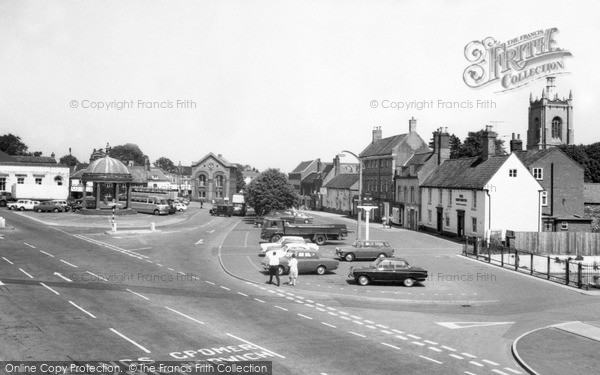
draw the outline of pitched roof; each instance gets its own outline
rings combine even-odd
[[[600,204],[600,183],[584,183],[583,197],[584,203],[595,204]]]
[[[214,152],[210,152],[198,161],[192,163],[192,167],[194,167],[198,165],[204,161],[205,160],[211,157],[221,162],[224,166],[228,167],[232,167],[232,163],[228,162],[220,153],[218,156],[213,153]]]
[[[528,167],[545,157],[552,153],[557,152],[561,154],[573,163],[582,168],[582,166],[557,147],[548,147],[550,148],[539,150],[523,150],[514,152],[524,165]]]
[[[400,177],[410,177],[410,166],[414,164],[414,172],[416,172],[436,153],[432,152],[423,153],[415,154],[406,162],[402,169],[402,172],[400,173]]]
[[[127,166],[128,169],[132,177],[132,182],[135,183],[144,183],[144,184],[148,182],[148,178],[147,171],[145,166]]]
[[[359,155],[361,157],[376,156],[387,155],[391,155],[393,148],[406,138],[408,134],[406,133],[380,139],[374,142],[373,142],[364,149]]]
[[[359,175],[355,173],[351,174],[340,174],[336,176],[324,185],[324,187],[329,188],[343,189],[347,189],[351,188],[354,184],[358,182],[359,178]]]
[[[57,163],[55,159],[51,157],[37,156],[28,156],[14,155],[10,155],[4,152],[0,151],[0,163],[4,165],[16,165],[39,166],[46,166],[49,164],[60,167],[66,167],[63,165]]]
[[[483,189],[488,182],[510,156],[504,155],[502,156],[493,156],[484,161],[479,157],[463,158],[446,160],[432,172],[428,178],[420,186],[427,187],[454,188],[475,189]]]
[[[315,160],[312,160],[308,161],[303,161],[290,173],[299,173],[303,171],[311,165],[314,161]]]

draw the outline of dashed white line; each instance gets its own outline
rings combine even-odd
[[[401,350],[402,349],[398,347],[393,345],[382,342],[379,342],[383,345],[393,348],[397,350]]]
[[[64,260],[60,259],[60,261],[72,267],[77,268],[78,268],[77,266]]]
[[[463,372],[468,375],[478,375],[467,371]]]
[[[176,271],[174,269],[170,268],[168,268],[168,270],[172,271]]]
[[[413,341],[412,343],[419,346],[425,346],[425,344],[420,342]]]
[[[61,273],[55,272],[53,274],[68,282],[73,282],[72,280],[64,276]]]
[[[435,363],[442,364],[442,362],[436,360],[425,356],[420,355],[418,356],[424,359],[428,360]]]
[[[505,372],[501,371],[497,369],[493,369],[492,372],[502,375],[509,375]]]
[[[275,307],[274,305],[274,307],[284,311],[288,311],[288,309],[281,307],[276,305]]]
[[[110,328],[111,331],[126,340],[133,344],[142,350],[146,353],[151,353],[150,351],[141,345],[137,343],[131,339],[119,332],[113,328]]]
[[[395,336],[395,337],[400,339],[403,340],[408,340],[408,338],[398,335]]]
[[[384,329],[387,329],[390,328],[386,326],[381,324],[376,324],[377,327]]]
[[[51,257],[53,257],[55,256],[42,250],[39,250],[40,252]]]
[[[447,350],[449,351],[453,351],[453,352],[457,350],[450,347],[445,346],[441,346],[442,348]]]
[[[34,277],[22,269],[20,267],[19,270],[30,278],[33,279]]]
[[[362,318],[357,316],[351,315],[350,314],[351,318],[356,319],[362,319]]]
[[[244,293],[240,292],[238,292],[236,293],[245,297],[248,297],[248,295]]]
[[[364,325],[364,323],[359,321],[352,321],[355,323],[360,325]]]
[[[422,338],[420,337],[415,335],[409,334],[407,334],[407,336],[415,339],[419,340]]]
[[[60,295],[60,293],[54,290],[43,283],[39,283],[43,286],[57,295]]]
[[[306,302],[311,303],[311,304],[315,302],[314,301],[307,299]]]
[[[343,315],[349,315],[349,313],[340,311],[339,313]]]
[[[463,355],[470,358],[477,358],[477,356],[464,352],[460,354],[462,354]]]
[[[297,315],[306,319],[312,320],[314,318],[298,313],[297,314]]]
[[[1,258],[3,259],[10,264],[12,265],[15,264],[11,262],[11,261],[4,257]]]
[[[323,312],[326,312],[326,310],[318,307],[316,307],[316,310]]]
[[[404,332],[396,329],[392,329],[393,332],[400,334],[404,334]]]
[[[384,333],[389,335],[393,333],[392,332],[385,330],[381,330],[380,332]]]
[[[126,289],[126,291],[127,291],[138,296],[147,300],[149,300],[149,298],[144,296],[129,289]]]
[[[214,282],[206,281],[205,282],[211,285],[216,285]]]
[[[108,280],[104,278],[89,271],[87,271],[85,272],[101,280],[108,282]]]
[[[428,340],[424,340],[424,342],[429,344],[432,345],[439,345],[437,344],[439,343]]]
[[[454,358],[461,360],[464,359],[464,358],[458,355],[454,354],[450,354],[448,355]]]
[[[499,364],[492,361],[490,361],[486,359],[482,359],[481,361],[494,366],[499,366]]]
[[[312,308],[315,307],[315,306],[311,304],[305,303],[305,306]]]
[[[366,336],[361,334],[350,331],[348,332],[359,337],[365,338]]]
[[[351,318],[345,316],[341,316],[340,318],[346,320],[351,320]]]
[[[69,301],[68,301],[70,304],[77,308],[91,317],[95,319],[97,318],[92,314],[87,311],[74,303],[75,302]]]
[[[442,350],[438,348],[431,346],[427,348],[430,348],[428,349],[438,352],[442,352]]]
[[[158,266],[163,267],[163,265],[158,263],[155,264]]]
[[[230,290],[230,288],[223,286],[221,286],[219,287],[225,290]]]
[[[36,247],[27,243],[24,243],[25,245],[31,248],[36,249]]]
[[[334,312],[329,312],[327,313],[333,316],[338,316],[338,314]]]
[[[474,361],[470,361],[468,362],[476,366],[480,367],[484,367],[484,365],[480,363]]]
[[[167,306],[163,306],[167,309],[180,315],[184,317],[200,324],[204,325],[205,323],[187,315],[171,308]]]
[[[374,322],[369,320],[364,320],[364,322],[370,324],[374,324]]]
[[[515,374],[521,374],[522,372],[506,367],[504,369]]]
[[[266,302],[257,298],[254,298],[254,300],[258,302],[264,303]]]
[[[328,326],[332,328],[337,328],[337,327],[331,324],[325,322],[321,322],[322,324]]]

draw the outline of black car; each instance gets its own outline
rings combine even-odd
[[[414,267],[410,266],[406,260],[401,258],[391,258],[383,257],[377,259],[367,268],[351,268],[348,277],[353,279],[363,286],[373,282],[396,283],[403,283],[404,286],[411,287],[417,282],[425,281],[428,276],[427,271],[422,268]]]
[[[214,206],[209,210],[209,214],[213,216],[228,216],[228,217],[232,216],[233,210],[233,206],[227,205],[218,204]]]

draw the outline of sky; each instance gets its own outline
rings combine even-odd
[[[415,117],[419,135],[428,142],[434,129],[444,127],[464,140],[468,132],[491,126],[507,143],[513,132],[526,139],[529,96],[538,97],[547,83],[541,74],[523,86],[506,91],[499,80],[478,88],[468,87],[462,75],[472,63],[464,56],[467,44],[490,37],[501,43],[555,27],[553,46],[570,52],[556,72],[556,90],[561,98],[573,93],[575,144],[588,144],[600,141],[600,125],[595,110],[600,102],[600,49],[591,42],[600,38],[600,1],[444,1],[313,0],[291,1],[222,0],[210,1],[48,1],[0,0],[0,135],[11,133],[20,137],[30,150],[60,157],[69,153],[86,163],[93,149],[134,142],[153,161],[163,156],[189,166],[211,152],[222,155],[227,161],[250,165],[260,170],[276,168],[289,173],[302,161],[317,159],[329,162],[344,149],[359,154],[371,141],[373,127],[380,126],[384,137],[408,132],[408,119]]]

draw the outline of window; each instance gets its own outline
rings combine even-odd
[[[509,169],[509,177],[517,177],[517,170],[515,169]]]
[[[410,201],[411,203],[415,203],[414,187],[411,187],[410,192]]]
[[[24,184],[24,177],[18,177],[17,180],[17,184]]]
[[[445,225],[446,227],[450,227],[450,215],[448,214],[446,214],[445,219]]]
[[[430,210],[428,210],[428,222],[431,223],[432,221],[432,211]]]
[[[448,206],[451,206],[452,204],[452,189],[448,189]]]
[[[472,232],[475,233],[477,232],[477,219],[476,217],[472,217]]]
[[[35,178],[35,184],[40,185],[42,184],[42,178]]]
[[[406,187],[404,187],[404,202],[408,202],[408,188]]]
[[[473,190],[475,191],[472,191],[472,208],[476,208],[477,206],[477,191]]]
[[[223,185],[224,179],[222,175],[220,175],[216,177],[215,185],[218,187],[223,187]]]
[[[562,137],[562,121],[560,117],[554,117],[552,121],[552,137],[555,138],[561,139]]]
[[[431,204],[432,200],[432,188],[428,188],[428,203]]]
[[[202,175],[200,176],[199,177],[199,186],[201,187],[205,187],[206,183],[206,176]]]
[[[63,181],[62,177],[58,176],[54,178],[54,181],[56,185],[61,186],[63,185]]]
[[[5,191],[6,189],[6,178],[0,178],[0,191]]]
[[[541,205],[545,207],[548,206],[547,191],[542,191],[541,198]]]
[[[547,222],[544,223],[544,231],[551,232],[553,231],[553,228],[552,223],[547,221]]]
[[[543,168],[533,168],[533,177],[537,180],[543,180]]]
[[[438,200],[438,204],[441,205],[442,205],[443,199],[443,191],[440,187],[438,190],[438,196],[439,194]]]
[[[563,231],[567,231],[568,229],[568,223],[566,222],[561,222],[561,230]]]

